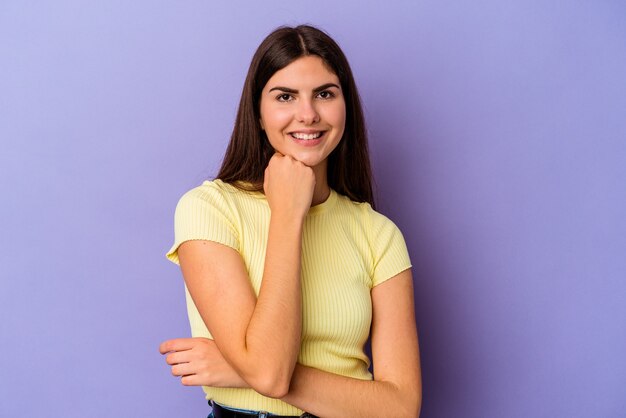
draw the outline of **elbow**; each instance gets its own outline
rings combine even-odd
[[[408,418],[418,418],[420,414],[421,408],[421,399],[416,402],[411,404],[408,409],[406,416]]]
[[[412,387],[413,388],[404,388],[404,390],[398,390],[395,403],[397,406],[394,416],[404,418],[417,418],[420,414],[422,402],[422,394],[421,387],[416,388]]]
[[[282,398],[288,394],[291,381],[291,372],[293,371],[278,373],[271,373],[266,371],[262,371],[257,375],[248,379],[248,384],[257,392],[262,395],[271,398]]]
[[[278,399],[287,395],[289,391],[292,377],[295,367],[295,358],[293,363],[277,359],[267,355],[249,355],[244,365],[240,370],[240,375],[251,388],[258,393],[266,397]]]
[[[253,389],[257,392],[266,397],[279,399],[287,395],[289,391],[290,381],[284,378],[274,378],[270,376],[266,376],[250,383]]]
[[[403,418],[418,418],[420,414],[421,406],[421,402],[411,402],[410,405],[407,401],[402,407],[401,410],[397,411],[395,416]]]
[[[409,418],[418,418],[420,414],[422,401],[421,390],[420,392],[415,393],[410,396],[406,397],[403,410],[402,416]]]
[[[260,388],[258,392],[264,396],[271,398],[280,399],[287,395],[289,391],[289,385],[270,385],[272,386],[267,386]]]

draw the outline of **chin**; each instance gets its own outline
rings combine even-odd
[[[309,167],[314,167],[320,164],[321,162],[322,161],[318,158],[310,155],[299,155],[296,153],[291,156],[296,160],[299,161],[305,165]]]

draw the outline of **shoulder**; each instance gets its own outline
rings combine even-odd
[[[395,223],[387,216],[373,209],[369,203],[358,203],[350,200],[344,196],[340,196],[338,207],[340,208],[342,229],[349,231],[353,234],[357,242],[367,244],[360,247],[371,278],[371,287],[374,287],[403,271],[411,267],[410,259],[403,235]]]
[[[226,245],[235,249],[239,249],[239,222],[237,212],[232,201],[237,189],[218,180],[206,181],[183,194],[176,206],[174,221],[175,227],[175,242],[166,256],[173,262],[178,263],[177,249],[183,242],[193,240],[205,240],[214,241]]]
[[[370,207],[370,215],[372,230],[376,233],[380,233],[385,231],[394,232],[400,232],[400,231],[396,224],[389,218],[385,215],[381,213],[376,211]]]
[[[177,210],[181,210],[187,208],[203,208],[214,207],[222,210],[236,206],[236,202],[246,197],[248,193],[218,179],[213,180],[206,180],[200,185],[185,192],[179,200],[177,206]]]
[[[394,230],[398,229],[395,223],[385,215],[373,209],[369,203],[365,202],[356,202],[351,200],[347,197],[342,195],[338,195],[341,209],[341,211],[353,217],[363,224],[372,232],[372,236],[375,237],[378,232],[386,230]]]
[[[213,224],[217,221],[227,224],[232,227],[236,224],[238,209],[237,201],[245,192],[240,191],[235,187],[220,180],[206,181],[200,185],[189,190],[183,194],[176,205],[175,216],[176,228],[186,225]]]
[[[236,192],[237,189],[232,185],[225,183],[218,179],[214,180],[205,180],[202,184],[191,189],[184,193],[180,199],[180,201],[210,201],[215,198],[219,197],[226,198],[230,195]]]

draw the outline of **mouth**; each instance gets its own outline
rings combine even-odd
[[[295,139],[299,141],[311,141],[319,139],[325,134],[325,131],[319,131],[315,132],[293,132],[289,133],[290,136]]]

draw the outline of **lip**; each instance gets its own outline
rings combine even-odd
[[[322,129],[297,129],[293,131],[289,131],[290,134],[315,134],[319,132],[326,132]]]
[[[287,133],[293,142],[301,146],[308,147],[313,147],[321,143],[325,136],[328,131],[318,130],[298,130]],[[299,139],[292,136],[293,133],[304,134],[308,134],[306,135],[321,133],[321,134],[318,138],[314,139],[307,140],[303,139]]]
[[[301,130],[296,130],[288,132],[288,134],[307,134],[307,135],[320,133],[320,132],[324,133],[326,132],[325,130],[313,129],[299,129]]]

